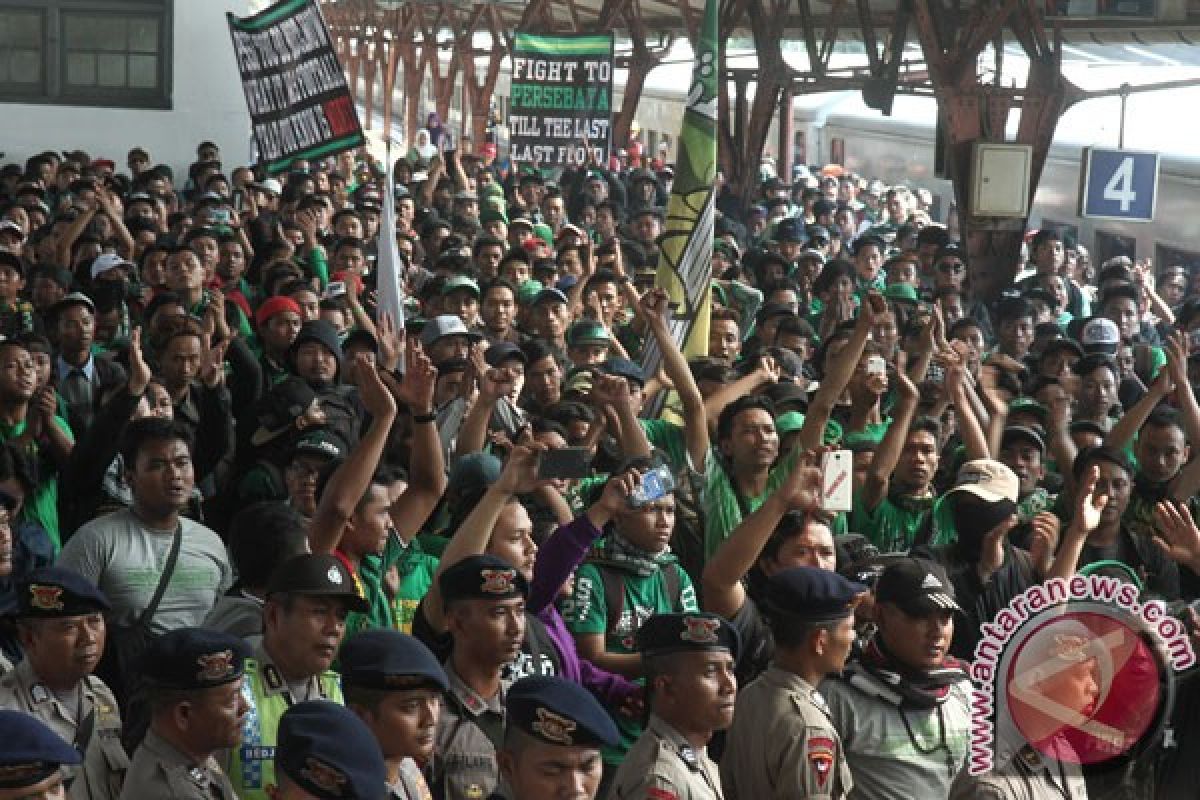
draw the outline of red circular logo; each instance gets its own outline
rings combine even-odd
[[[1165,662],[1135,621],[1122,615],[1088,610],[1068,610],[1035,624],[1021,640],[1008,661],[1005,688],[1010,718],[1021,735],[1038,753],[1058,761],[1085,765],[1100,763],[1129,754],[1162,719],[1167,694],[1164,681]]]

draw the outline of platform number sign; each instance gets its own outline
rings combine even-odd
[[[1088,148],[1084,150],[1080,215],[1086,217],[1132,221],[1151,221],[1154,216],[1158,183],[1159,155],[1154,153]]]

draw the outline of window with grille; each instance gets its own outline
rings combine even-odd
[[[0,0],[0,100],[54,104],[144,108],[170,108],[171,90],[171,23],[170,0]]]

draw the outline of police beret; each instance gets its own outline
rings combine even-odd
[[[386,767],[380,747],[370,730],[358,716],[341,705],[328,701],[319,700],[302,702],[288,709],[280,719],[275,756],[275,766],[301,789],[321,800],[374,800],[385,797],[387,782]]]
[[[111,609],[110,603],[102,591],[83,576],[71,570],[59,567],[47,566],[28,573],[20,582],[17,601],[17,616],[45,618],[78,616]]]
[[[339,658],[343,685],[369,689],[392,690],[414,689],[433,685],[445,690],[449,687],[446,675],[433,653],[418,639],[395,630],[387,629],[372,629],[355,634],[345,641],[340,650]]]
[[[33,786],[47,779],[63,765],[78,765],[81,760],[79,752],[38,719],[27,713],[0,709],[0,741],[4,741],[4,747],[0,749],[0,789],[19,789]]]
[[[153,639],[143,655],[141,662],[142,673],[151,684],[162,688],[182,690],[197,690],[225,685],[241,677],[244,670],[244,660],[250,656],[250,649],[243,639],[217,631],[201,628],[180,628]]]
[[[548,676],[530,676],[517,681],[509,690],[506,697],[507,723],[533,737],[549,744],[563,746],[598,747],[602,745],[614,746],[620,737],[611,717],[594,697],[579,685],[563,678]]]
[[[488,555],[469,556],[446,569],[439,577],[439,587],[444,603],[456,599],[503,599],[518,596],[526,597],[528,593],[527,582],[520,572],[502,559]]]
[[[768,580],[766,592],[767,611],[771,615],[785,615],[799,622],[813,623],[830,622],[844,618],[853,614],[856,598],[868,589],[865,585],[853,582],[832,571],[814,567],[802,566],[784,570],[774,575]]]
[[[678,652],[728,650],[736,660],[741,642],[738,633],[728,621],[714,614],[692,612],[687,613],[657,614],[649,618],[638,630],[636,635],[637,651],[645,655],[660,655]]]

